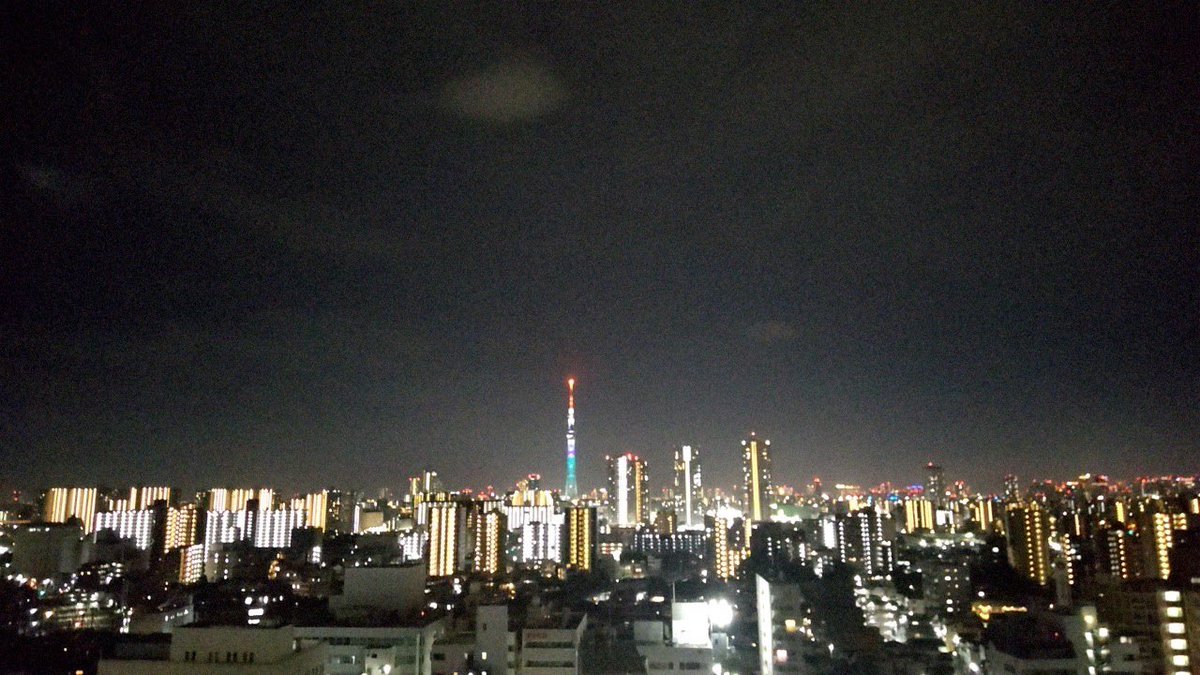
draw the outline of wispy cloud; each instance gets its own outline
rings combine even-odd
[[[767,320],[752,324],[747,330],[747,334],[751,339],[764,344],[769,344],[790,341],[796,338],[799,332],[792,324],[778,320]]]
[[[567,89],[560,79],[546,65],[527,57],[503,59],[480,71],[450,82],[443,91],[443,106],[460,117],[488,122],[509,123],[537,117],[559,107],[568,97]]]

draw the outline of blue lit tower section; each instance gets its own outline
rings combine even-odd
[[[575,499],[578,495],[576,471],[575,422],[574,392],[575,378],[569,378],[567,382],[568,386],[568,409],[566,443],[566,474],[564,496],[569,499]]]

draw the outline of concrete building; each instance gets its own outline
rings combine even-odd
[[[587,616],[564,617],[562,622],[546,626],[528,625],[521,632],[519,663],[519,672],[523,675],[576,675],[580,674],[579,648],[587,623]]]
[[[796,584],[774,582],[756,574],[756,601],[758,634],[759,672],[765,675],[776,673],[795,673],[804,671],[802,656],[805,643],[808,639],[805,629],[803,599],[800,589]]]
[[[324,675],[432,675],[431,647],[445,630],[441,619],[422,623],[390,625],[358,625],[344,624],[296,627],[296,636],[302,645],[323,645],[325,650]]]
[[[157,653],[145,654],[146,658],[104,659],[99,662],[98,675],[197,675],[217,672],[244,675],[323,675],[326,649],[322,644],[304,645],[297,641],[294,626],[285,625],[276,627],[254,627],[185,626],[174,629],[166,659]]]
[[[11,531],[12,547],[11,569],[13,573],[40,580],[52,577],[58,574],[71,574],[83,563],[84,547],[81,539],[83,531],[80,525],[72,523],[23,526]]]
[[[1097,610],[1099,621],[1110,629],[1112,636],[1111,643],[1131,645],[1130,650],[1141,660],[1154,664],[1155,671],[1172,674],[1196,672],[1193,664],[1200,663],[1200,591],[1193,587],[1177,586],[1155,581],[1133,581],[1102,589],[1097,598]]]
[[[1038,617],[1021,614],[998,616],[990,622],[983,638],[983,657],[985,672],[994,673],[1011,673],[1019,675],[1043,675],[1049,673],[1065,675],[1088,675],[1088,668],[1084,659],[1078,658],[1074,646],[1058,627]]]
[[[507,605],[480,605],[476,612],[474,631],[468,631],[446,636],[436,641],[432,650],[432,675],[452,675],[456,673],[485,672],[491,675],[505,675],[509,673],[526,672],[518,669],[518,633],[510,625]]]
[[[359,620],[375,622],[385,616],[406,617],[420,610],[424,603],[424,594],[427,576],[425,566],[419,563],[405,565],[378,567],[347,567],[344,572],[342,593],[329,598],[329,608],[339,620]]]
[[[710,635],[709,608],[706,602],[673,602],[669,636],[661,621],[635,621],[634,632],[637,650],[645,662],[646,672],[650,675],[672,675],[677,672],[711,673],[714,660],[713,647]]]

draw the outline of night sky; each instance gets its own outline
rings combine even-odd
[[[667,482],[672,444],[700,445],[709,484],[731,486],[740,472],[738,442],[751,428],[771,439],[780,483],[919,481],[923,462],[939,460],[951,478],[994,489],[1007,471],[1026,477],[1195,473],[1200,465],[1200,11],[1193,2],[1109,5],[862,3],[699,4],[389,3],[220,8],[171,3],[42,2],[9,7],[0,29],[0,150],[0,488],[146,482],[195,487],[265,483],[289,491],[329,486],[391,488],[427,465],[453,485],[505,487],[532,470],[562,485],[567,375],[578,377],[580,487],[601,485],[604,454],[634,450],[648,459],[652,486]]]

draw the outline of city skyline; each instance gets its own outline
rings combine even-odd
[[[562,378],[579,377],[579,487],[602,485],[603,456],[634,452],[647,459],[652,481],[666,481],[676,444],[702,447],[712,486],[738,483],[737,442],[753,429],[770,436],[780,481],[917,482],[930,460],[973,485],[996,486],[1003,476],[1191,474],[1200,443],[1200,254],[1196,240],[1200,22],[1189,6],[760,7],[485,5],[458,12],[435,6],[212,9],[142,6],[119,15],[90,5],[31,7],[3,28],[14,66],[2,76],[14,104],[4,107],[0,249],[0,452],[16,488],[95,482],[279,483],[281,489],[400,482],[430,463],[453,485],[509,485],[533,470],[563,486]]]

